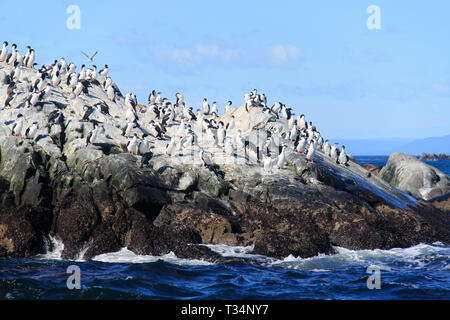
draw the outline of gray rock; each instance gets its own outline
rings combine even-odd
[[[390,155],[389,159],[386,165],[379,173],[379,177],[393,185],[417,198],[427,200],[447,194],[450,190],[450,178],[448,176],[437,169],[421,161],[414,157],[401,153],[396,152]]]

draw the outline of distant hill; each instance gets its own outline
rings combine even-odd
[[[343,143],[346,147],[346,151],[351,155],[389,155],[393,152],[402,152],[411,155],[419,155],[423,152],[428,153],[441,153],[450,154],[450,135],[440,137],[433,137],[415,140],[413,139],[369,139],[365,140],[361,139],[332,139],[331,142],[340,141],[340,147]]]
[[[441,153],[450,154],[450,135],[440,137],[434,137],[416,140],[406,144],[396,150],[391,151],[397,151],[405,153],[412,155],[419,155],[423,152],[428,153]]]

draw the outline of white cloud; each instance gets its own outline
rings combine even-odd
[[[159,46],[155,48],[153,53],[158,60],[165,62],[172,63],[187,67],[191,67],[203,64],[210,63],[232,65],[258,65],[285,66],[297,62],[303,55],[302,51],[297,47],[292,45],[277,45],[264,48],[258,51],[250,51],[240,48],[224,47],[214,44],[198,44],[189,48],[172,48],[168,46]]]
[[[267,53],[270,63],[275,66],[284,66],[293,63],[297,62],[303,55],[302,51],[297,47],[293,45],[282,45],[278,44],[280,45],[275,45],[267,48]]]
[[[219,53],[219,47],[216,45],[196,45],[196,53],[201,56],[208,56],[213,57],[218,55]]]

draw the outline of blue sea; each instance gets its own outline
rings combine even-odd
[[[0,299],[9,299],[284,299],[446,299],[450,299],[450,247],[441,243],[421,244],[409,248],[385,250],[364,250],[354,251],[336,247],[335,254],[306,258],[289,256],[281,260],[251,254],[252,247],[209,246],[214,250],[227,257],[240,257],[246,260],[215,264],[204,261],[180,259],[173,254],[157,257],[136,255],[125,248],[117,252],[98,256],[89,261],[69,261],[60,259],[63,244],[52,238],[54,250],[33,259],[0,259]],[[387,157],[362,156],[356,158],[361,164],[368,163],[378,166],[385,165]],[[450,175],[450,161],[446,160],[425,161]],[[74,278],[77,273],[74,268],[79,271],[79,283]]]

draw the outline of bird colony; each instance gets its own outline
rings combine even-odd
[[[153,89],[149,95],[147,103],[139,104],[134,94],[128,93],[124,96],[109,75],[108,64],[99,71],[94,64],[90,69],[83,64],[78,72],[74,63],[68,62],[64,58],[38,67],[34,50],[28,46],[25,54],[20,53],[14,43],[10,48],[5,40],[0,53],[0,136],[14,136],[19,141],[26,139],[32,144],[37,144],[49,152],[60,152],[69,138],[73,149],[88,148],[92,150],[115,150],[119,152],[128,152],[137,156],[143,166],[149,166],[155,157],[165,157],[169,161],[190,164],[208,168],[215,165],[226,166],[237,166],[243,162],[256,168],[266,175],[283,172],[289,164],[288,159],[299,158],[312,166],[318,156],[332,163],[350,166],[344,145],[339,151],[337,143],[330,143],[329,139],[324,139],[313,123],[307,121],[304,114],[296,115],[284,103],[277,101],[269,107],[266,96],[255,89],[245,94],[243,104],[232,107],[232,101],[228,101],[221,116],[216,100],[210,104],[205,97],[201,106],[190,107],[181,93],[176,93],[172,101]]]

